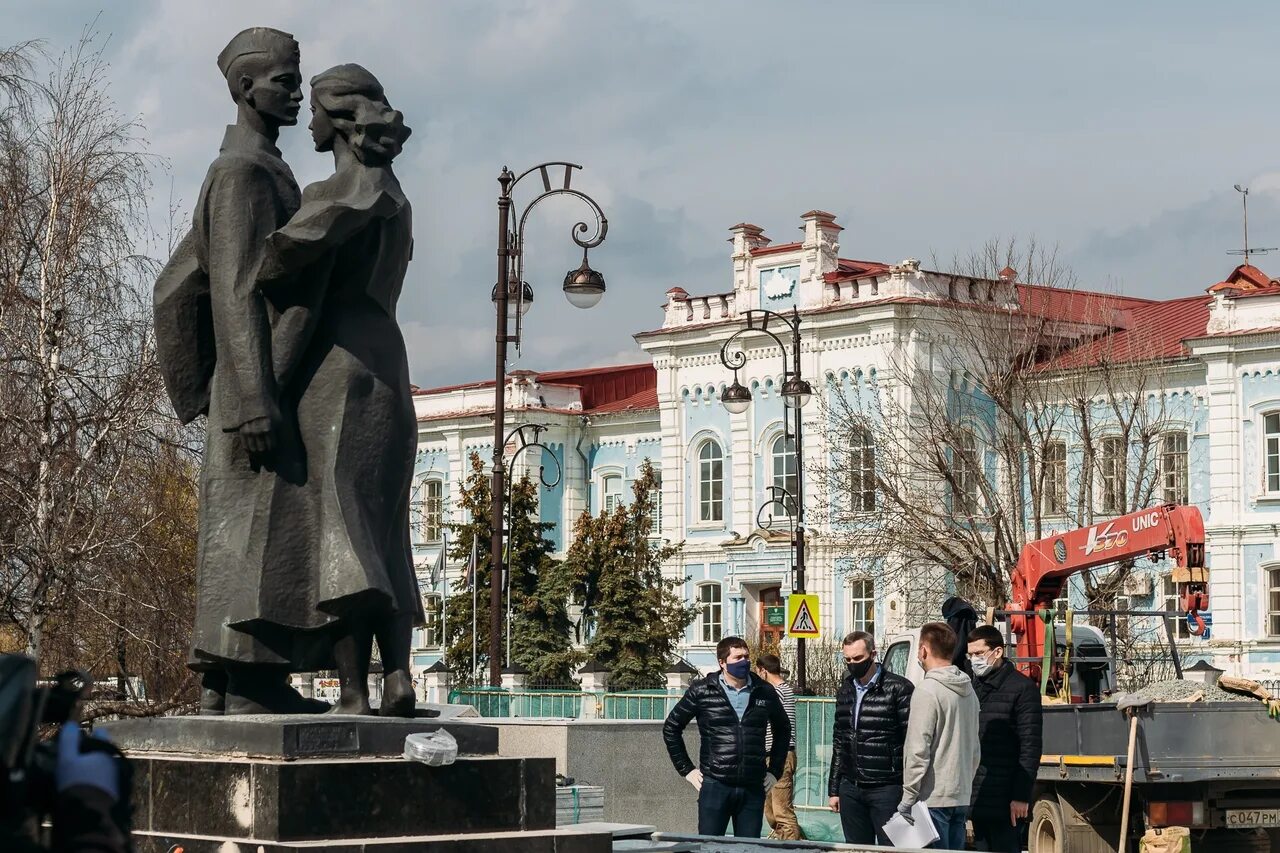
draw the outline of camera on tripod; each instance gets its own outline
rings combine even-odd
[[[53,736],[66,723],[78,724],[81,707],[92,688],[92,679],[84,672],[70,671],[59,674],[50,681],[40,683],[36,661],[24,655],[0,655],[0,831],[0,838],[40,838],[45,821],[52,819],[58,810],[58,746]],[[103,752],[111,756],[119,774],[119,794],[109,816],[128,839],[131,820],[131,768],[121,752],[107,741],[79,733],[80,753]],[[42,726],[49,735],[42,739]]]

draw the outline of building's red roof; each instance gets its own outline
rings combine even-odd
[[[532,373],[537,384],[579,388],[584,414],[603,414],[633,410],[656,409],[658,405],[656,389],[656,371],[651,363],[645,363]],[[414,395],[436,395],[457,391],[493,387],[494,382],[490,380],[417,390]]]
[[[845,259],[839,259],[837,263],[837,269],[824,274],[824,281],[830,283],[840,281],[846,281],[865,277],[882,275],[889,273],[889,266],[881,262]]]
[[[1244,293],[1261,290],[1273,289],[1278,283],[1252,264],[1241,264],[1234,269],[1225,280],[1217,283],[1208,288],[1209,293],[1213,293],[1223,290],[1236,290]]]
[[[1153,300],[1078,289],[1058,288],[1041,285],[1016,284],[1020,310],[1032,315],[1060,321],[1109,326],[1114,324],[1117,312],[1157,303]]]
[[[1041,365],[1044,370],[1066,370],[1091,367],[1106,363],[1139,362],[1177,358],[1187,355],[1183,340],[1205,335],[1212,296],[1198,295],[1179,299],[1134,305],[1124,311],[1125,326],[1058,354]]]
[[[753,249],[751,251],[752,256],[758,256],[791,251],[801,248],[802,242],[787,243],[765,246]]]

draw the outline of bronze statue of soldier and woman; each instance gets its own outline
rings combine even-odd
[[[296,124],[303,97],[298,43],[287,32],[257,27],[237,34],[216,60],[238,109],[200,191],[189,229],[155,286],[155,324],[160,363],[171,402],[183,423],[207,415],[207,435],[201,479],[196,613],[190,666],[202,675],[201,713],[371,713],[367,683],[374,641],[384,670],[380,714],[412,715],[415,699],[409,668],[412,629],[424,619],[409,543],[409,500],[417,437],[405,345],[394,314],[413,247],[411,210],[391,166],[410,132],[375,77],[359,65],[338,65],[310,79],[311,133],[317,151],[333,153],[334,174],[300,191],[276,144],[280,128]],[[342,693],[335,706],[305,698],[289,685],[290,673],[337,669]]]

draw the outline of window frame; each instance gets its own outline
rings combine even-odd
[[[981,444],[975,431],[968,427],[957,432],[951,444],[952,504],[952,512],[960,510],[977,514],[981,506],[981,491],[978,478],[982,473],[982,459]],[[963,506],[957,507],[958,502]]]
[[[440,593],[428,592],[422,594],[422,600],[425,618],[422,630],[422,649],[442,649],[444,645],[444,626],[443,597]],[[432,643],[432,634],[435,634],[435,641]]]
[[[1173,623],[1171,627],[1175,641],[1191,640],[1195,637],[1190,632],[1185,617],[1181,615],[1180,598],[1177,592],[1177,586],[1173,579],[1172,573],[1163,573],[1161,577],[1161,584],[1160,595],[1164,610],[1180,615],[1170,618]]]
[[[608,472],[601,475],[600,503],[601,509],[606,515],[611,515],[617,507],[623,503],[623,475],[618,472]],[[610,492],[610,481],[616,481],[617,486],[616,491]]]
[[[694,643],[698,645],[714,645],[724,637],[724,627],[723,610],[724,604],[723,583],[715,580],[704,580],[695,585],[695,598],[697,613]],[[713,600],[706,600],[703,596],[704,590],[714,590],[715,595]]]
[[[444,518],[444,482],[442,477],[432,476],[421,479],[421,494],[419,501],[418,535],[420,544],[435,544],[443,542]],[[433,497],[432,492],[433,486],[437,493]]]
[[[1162,503],[1184,505],[1189,503],[1189,460],[1190,438],[1186,430],[1170,430],[1160,434],[1160,441],[1157,471],[1159,478],[1159,486]],[[1167,445],[1171,439],[1181,439],[1181,449],[1170,452]],[[1169,482],[1171,476],[1175,478],[1172,487]]]
[[[1261,438],[1260,445],[1263,494],[1270,496],[1280,495],[1280,410],[1272,409],[1258,413],[1261,423]],[[1268,422],[1275,418],[1275,430],[1271,429]],[[1273,460],[1275,463],[1274,472],[1272,466]]]
[[[651,508],[651,527],[649,539],[661,539],[662,527],[663,495],[662,490],[662,477],[660,472],[654,471],[654,484],[650,491],[649,496]]]
[[[876,451],[875,441],[870,429],[864,426],[856,426],[850,438],[849,449],[849,473],[850,507],[852,512],[859,513],[874,512],[877,504],[877,494],[875,461]]]
[[[1263,603],[1265,608],[1267,637],[1272,638],[1280,637],[1280,565],[1271,564],[1263,567],[1266,573],[1265,578],[1267,590],[1267,596]]]
[[[871,577],[851,577],[846,586],[848,591],[849,613],[846,633],[854,631],[864,631],[874,638],[877,627],[875,585]],[[863,613],[860,619],[858,613]]]
[[[1054,439],[1045,444],[1042,463],[1043,471],[1041,501],[1041,516],[1045,518],[1065,518],[1069,510],[1069,492],[1067,480],[1067,466],[1068,454],[1066,440]],[[1058,459],[1054,451],[1060,449],[1061,455]],[[1057,499],[1056,505],[1050,501]]]
[[[784,431],[777,434],[770,442],[770,486],[781,487],[794,499],[799,489],[799,472],[795,438]],[[783,500],[783,505],[788,515],[795,515],[795,506]],[[781,463],[782,473],[778,471]],[[780,443],[783,449],[779,451]]]
[[[1125,498],[1127,490],[1128,462],[1128,443],[1122,435],[1107,435],[1099,438],[1099,451],[1097,456],[1098,474],[1098,511],[1104,513],[1125,513]],[[1109,453],[1108,449],[1119,446],[1120,454]],[[1118,460],[1118,471],[1115,464]]]
[[[724,472],[725,454],[720,444],[715,438],[706,438],[698,446],[696,454],[696,479],[697,523],[704,525],[723,524],[725,518],[724,497],[725,487]],[[714,456],[704,456],[709,449],[714,451]],[[718,484],[718,497],[716,494]]]

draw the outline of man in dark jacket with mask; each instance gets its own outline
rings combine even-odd
[[[1020,822],[1027,818],[1032,789],[1039,766],[1042,746],[1042,703],[1036,684],[1018,671],[1005,657],[1005,640],[997,628],[984,624],[968,634],[967,652],[980,708],[979,729],[981,761],[974,783],[970,818],[973,824],[975,839],[985,850],[1018,853],[1022,850]]]
[[[832,811],[839,811],[846,843],[890,845],[882,829],[893,815],[902,795],[903,752],[913,687],[909,681],[884,669],[876,660],[875,640],[866,632],[856,631],[844,638],[842,649],[848,672],[837,693],[832,760],[828,784],[829,801]]]
[[[752,675],[748,647],[740,637],[726,637],[717,644],[718,671],[695,681],[671,711],[663,727],[663,737],[674,767],[698,792],[699,819],[698,830],[700,835],[723,836],[731,820],[735,837],[760,838],[766,792],[781,777],[791,739],[791,724],[775,689],[768,683]],[[684,743],[683,730],[696,717],[700,736],[699,766],[694,767]],[[765,754],[766,731],[772,725],[772,748]]]

